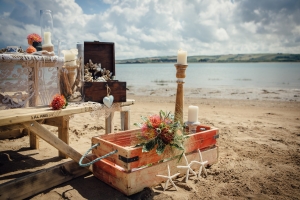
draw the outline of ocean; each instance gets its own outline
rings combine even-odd
[[[189,88],[228,88],[233,89],[250,88],[273,89],[287,89],[300,90],[300,63],[190,63],[186,71],[186,75],[184,87]],[[120,81],[127,81],[127,86],[136,88],[143,87],[147,87],[156,88],[169,86],[172,87],[176,87],[176,69],[173,63],[164,63],[162,64],[116,64],[116,79]]]

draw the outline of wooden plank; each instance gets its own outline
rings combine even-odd
[[[32,132],[34,133],[54,147],[78,163],[80,159],[82,156],[81,154],[72,148],[64,142],[58,138],[48,130],[44,127],[35,121],[30,121],[32,122],[25,122],[22,124]],[[83,163],[85,163],[89,162],[89,160],[85,158],[84,160],[83,158]],[[90,167],[89,169],[92,171],[92,170]]]
[[[68,107],[66,109],[58,110],[53,110],[47,106],[39,106],[35,107],[21,108],[5,110],[1,110],[0,115],[0,126],[21,123],[25,121],[29,121],[36,120],[45,119],[62,116],[76,114],[93,111],[92,107],[88,106]]]
[[[24,136],[26,134],[23,131],[24,128],[23,125],[19,124],[14,124],[16,125],[9,125],[0,127],[0,140],[8,139],[17,138]]]
[[[126,102],[122,102],[121,105],[121,107],[125,106],[129,106],[134,104],[135,102],[135,100],[133,99],[126,99]]]
[[[79,166],[77,162],[70,161],[47,169],[44,169],[36,172],[8,182],[4,183],[0,185],[0,199],[24,199],[41,192],[50,188],[58,185],[73,179],[86,174],[90,171],[85,168]]]
[[[58,127],[63,126],[62,121],[61,122],[60,117],[57,117],[53,118],[45,119],[44,124],[46,124],[52,126]]]
[[[186,169],[178,169],[177,166],[186,164],[183,158],[178,163],[178,159],[174,159],[166,162],[157,164],[128,173],[128,172],[105,159],[93,164],[93,172],[94,176],[103,181],[112,187],[127,195],[131,195],[141,191],[146,187],[150,187],[158,184],[167,180],[156,176],[159,174],[163,175],[167,175],[167,165],[171,166],[170,167],[171,174],[174,174],[178,172],[185,175]],[[218,162],[218,147],[216,146],[212,148],[202,151],[203,161],[208,161],[209,166],[210,165]],[[188,162],[195,160],[199,161],[199,156],[198,151],[187,155]],[[200,165],[195,163],[191,166],[197,172],[199,171]]]

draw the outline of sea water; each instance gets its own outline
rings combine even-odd
[[[291,89],[300,90],[300,63],[189,63],[186,71],[186,75],[184,87],[189,88],[254,88],[277,89]],[[176,69],[173,63],[162,63],[160,64],[116,64],[116,79],[120,81],[127,81],[127,86],[136,88],[141,87],[151,87],[156,89],[163,86],[176,87]]]

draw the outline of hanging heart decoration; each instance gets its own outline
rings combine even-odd
[[[111,95],[107,96],[103,98],[103,103],[109,108],[112,106],[114,99],[115,98]]]
[[[114,100],[114,97],[111,95],[110,94],[111,90],[107,84],[106,83],[107,91],[107,96],[103,98],[103,102],[105,106],[106,105],[109,109],[112,105]]]

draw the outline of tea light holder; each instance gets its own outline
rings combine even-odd
[[[188,121],[184,123],[189,127],[189,133],[196,133],[197,131],[197,126],[201,125],[200,124],[200,122],[199,121],[195,122],[191,122]]]

